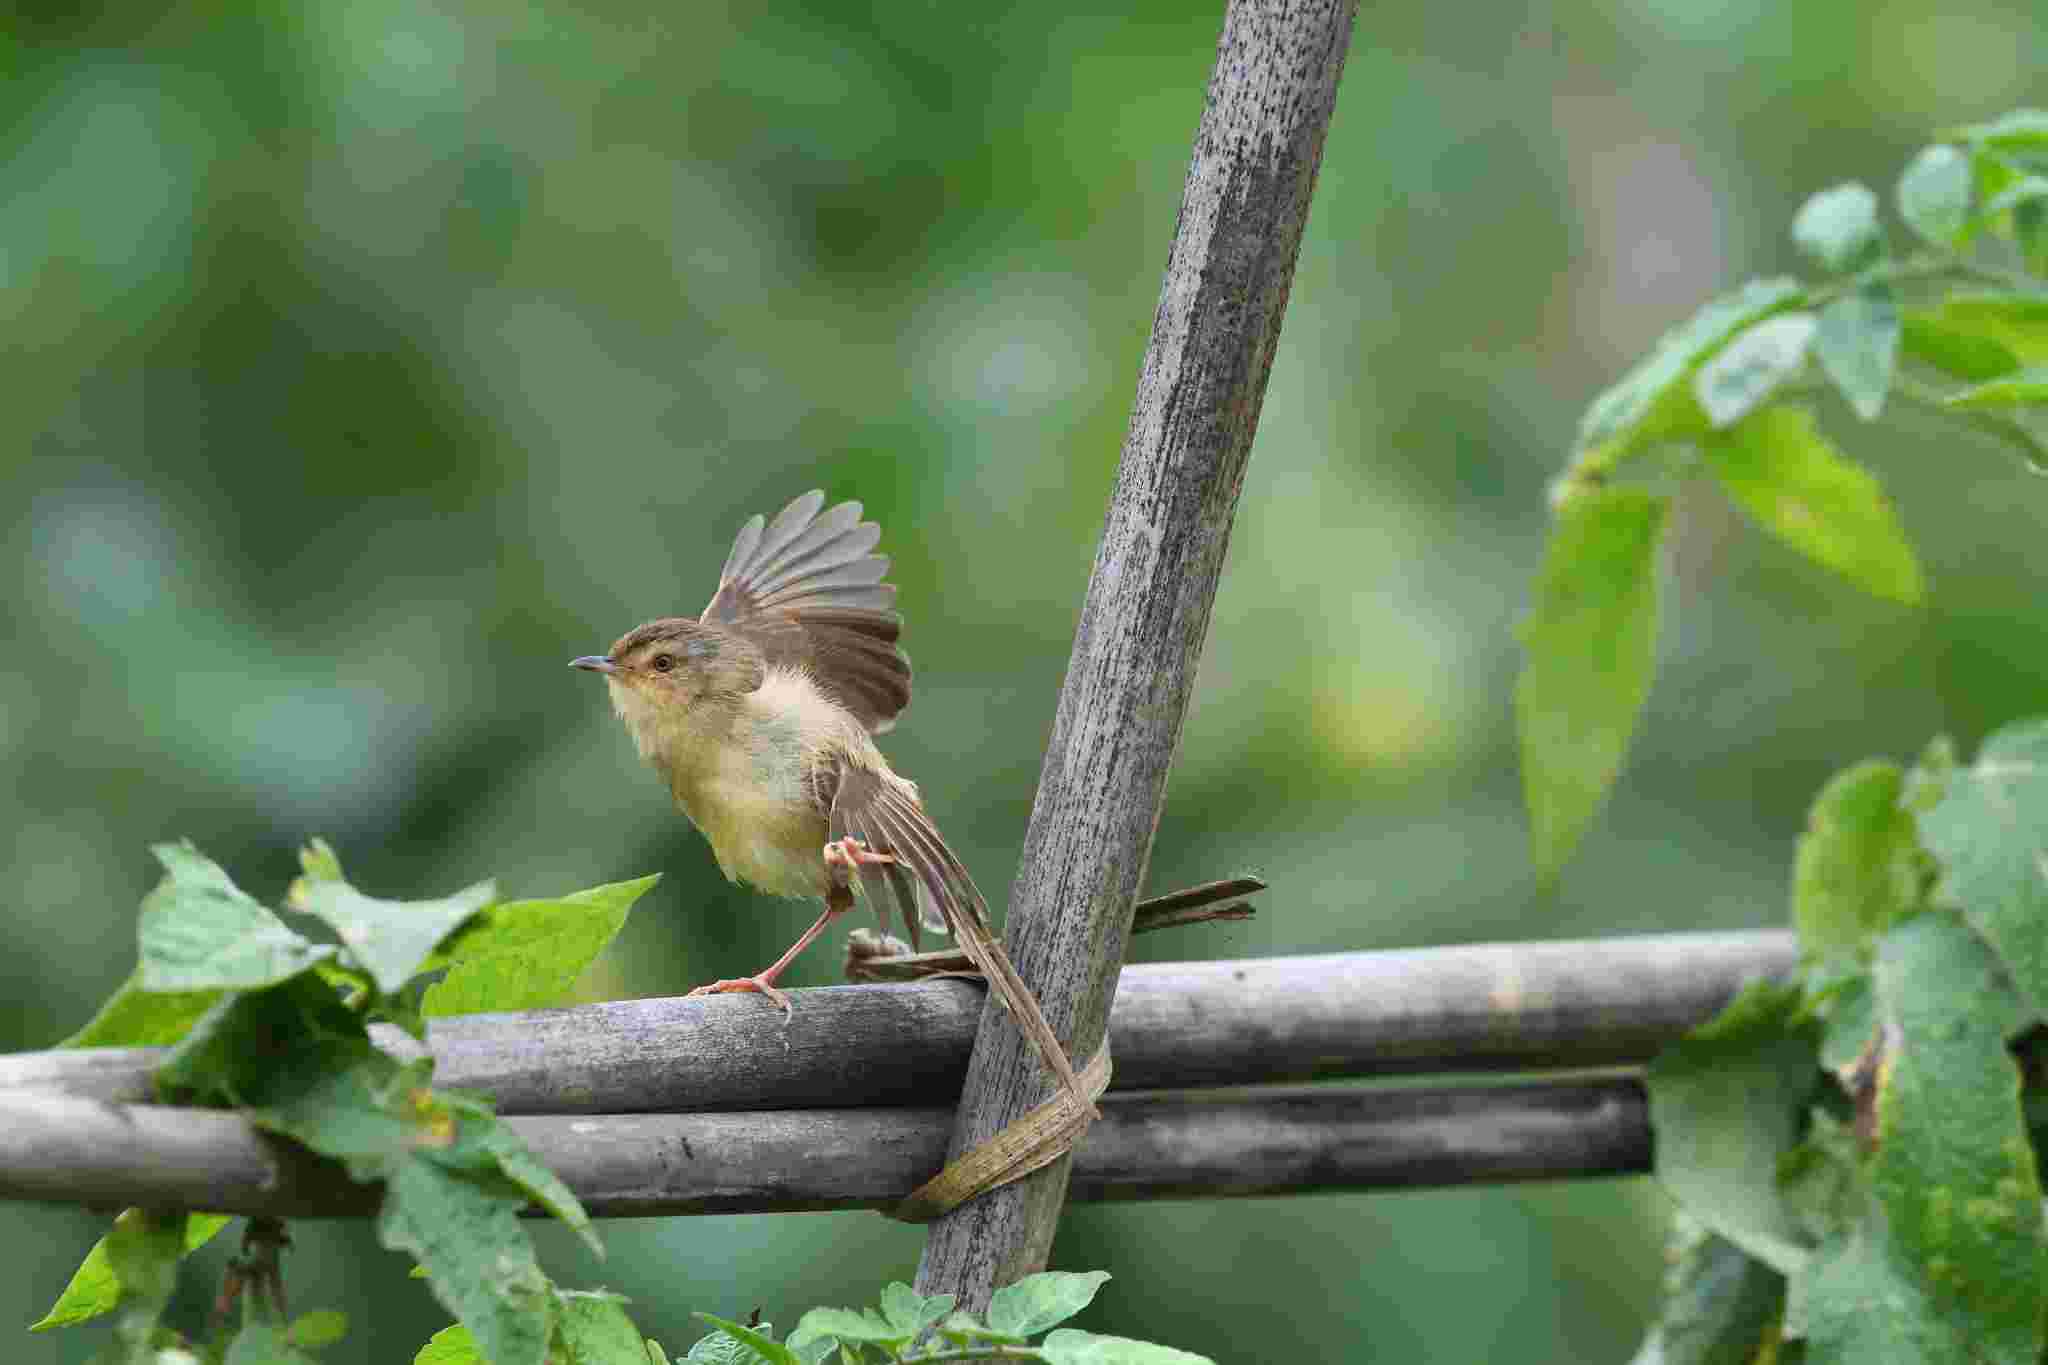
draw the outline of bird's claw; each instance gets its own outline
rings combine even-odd
[[[841,867],[856,871],[861,865],[883,865],[894,864],[897,860],[894,854],[870,851],[863,840],[849,836],[826,844],[823,849],[823,857],[828,867]]]
[[[793,1007],[787,995],[761,976],[719,980],[691,990],[687,996],[695,997],[726,993],[757,993],[765,996],[781,1010],[786,1020],[793,1015]]]

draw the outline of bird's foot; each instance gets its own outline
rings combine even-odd
[[[793,1013],[792,1005],[786,994],[776,987],[766,972],[751,977],[719,980],[694,989],[688,993],[689,998],[724,993],[757,993],[765,996],[779,1008],[787,1020]]]
[[[856,870],[863,865],[884,865],[896,863],[897,859],[893,854],[871,851],[863,840],[849,836],[827,844],[823,847],[823,857],[828,867]]]

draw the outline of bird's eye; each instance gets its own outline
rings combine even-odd
[[[665,654],[657,654],[652,661],[653,668],[658,672],[667,673],[673,668],[674,662],[672,656]]]

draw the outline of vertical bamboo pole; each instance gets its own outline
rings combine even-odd
[[[1198,661],[1276,345],[1355,14],[1355,0],[1230,0],[1191,158],[1180,216],[1110,505],[1059,702],[1009,911],[1007,950],[1079,1064],[1100,1046]],[[933,1223],[917,1281],[921,1293],[955,1293],[966,1307],[983,1310],[993,1289],[1044,1266],[1068,1182],[1070,1159],[972,1201]],[[953,1157],[991,1136],[1047,1097],[1042,1068],[1009,1018],[991,1004],[982,1017],[950,1151]]]

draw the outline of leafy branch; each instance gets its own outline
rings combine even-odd
[[[1652,680],[1659,620],[1656,562],[1674,493],[1672,471],[1705,473],[1768,534],[1869,593],[1909,605],[1925,596],[1924,577],[1895,511],[1875,478],[1822,432],[1806,400],[1831,390],[1865,423],[1896,402],[1933,412],[2007,442],[2035,472],[2048,473],[2048,442],[2034,425],[2048,388],[2048,112],[2024,111],[1956,131],[1909,163],[1893,193],[1897,213],[1918,247],[1895,256],[1869,187],[1848,182],[1813,195],[1795,216],[1791,235],[1820,278],[1756,280],[1707,304],[1586,410],[1568,467],[1551,488],[1555,522],[1523,634],[1526,658],[1516,695],[1534,860],[1551,877],[1568,858],[1616,778]]]
[[[1637,1365],[1802,1359],[1810,1365],[1876,1360],[2038,1363],[2048,1340],[2048,1222],[2044,1222],[2042,1159],[2048,1145],[2048,837],[2048,719],[2011,726],[1987,741],[1974,764],[1959,767],[1946,741],[1936,741],[1912,768],[1874,759],[1837,775],[1818,796],[1795,858],[1791,907],[1803,964],[1792,981],[1757,983],[1651,1066],[1648,1082],[1660,1180],[1682,1209],[1665,1311]]]

